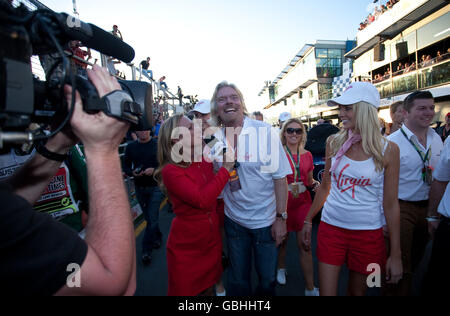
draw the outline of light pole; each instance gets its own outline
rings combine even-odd
[[[77,0],[72,0],[73,4],[73,12],[76,17],[79,18],[79,13],[77,12],[76,1]]]

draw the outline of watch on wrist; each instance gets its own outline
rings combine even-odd
[[[287,212],[286,211],[280,214],[281,213],[278,213],[276,215],[277,218],[281,218],[285,220],[287,220],[288,216]]]

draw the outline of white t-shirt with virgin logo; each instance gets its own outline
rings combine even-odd
[[[384,223],[383,200],[384,170],[381,172],[376,171],[373,158],[363,161],[354,161],[344,155],[335,171],[331,173],[332,188],[322,211],[322,221],[334,226],[350,230],[375,230],[381,228]],[[332,157],[332,164],[336,159]]]

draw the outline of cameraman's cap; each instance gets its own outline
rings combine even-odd
[[[378,109],[380,105],[380,95],[378,91],[375,86],[368,82],[352,82],[349,86],[341,96],[330,100],[327,103],[328,106],[345,105],[349,105],[354,104],[360,102],[364,102],[368,103],[372,105]]]
[[[286,121],[292,117],[290,113],[288,112],[284,112],[280,114],[279,119],[281,122],[285,122]]]
[[[202,114],[209,114],[211,111],[211,105],[209,100],[208,100],[202,99],[204,100],[201,100],[195,105],[193,110],[192,111],[201,113]]]

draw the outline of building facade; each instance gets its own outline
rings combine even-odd
[[[260,100],[260,104],[263,104],[266,120],[273,124],[277,123],[279,114],[283,112],[289,112],[295,117],[302,117],[305,121],[309,119],[312,120],[319,118],[321,112],[330,110],[326,105],[326,101],[332,97],[333,87],[333,78],[343,75],[343,64],[345,60],[344,54],[356,45],[354,41],[319,40],[314,44],[306,44],[276,78],[271,82],[267,82],[259,94]]]
[[[353,81],[371,81],[380,92],[382,103],[380,114],[386,121],[390,121],[388,106],[394,102],[403,100],[410,93],[417,90],[429,90],[435,98],[436,112],[435,122],[442,122],[445,116],[450,110],[450,5],[448,1],[442,0],[401,0],[388,11],[383,13],[377,20],[373,22],[357,34],[357,46],[344,56],[354,59],[353,72]]]

